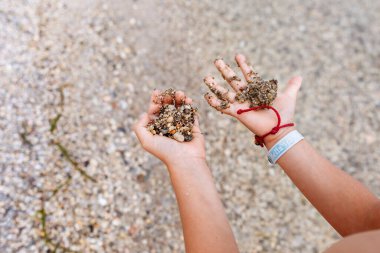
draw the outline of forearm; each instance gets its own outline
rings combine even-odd
[[[344,236],[363,231],[380,228],[380,211],[378,198],[374,195],[362,184],[343,171],[339,169],[323,157],[305,140],[297,144],[283,155],[277,162],[305,196],[337,231]]]
[[[226,252],[233,253],[238,251],[234,237],[213,181],[211,173],[204,160],[186,162],[182,162],[176,165],[168,166],[174,190],[177,198],[183,229],[186,248],[186,252],[190,253],[199,252],[219,252],[217,253]]]

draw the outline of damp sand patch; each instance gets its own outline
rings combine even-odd
[[[263,80],[256,72],[252,71],[248,74],[250,78],[248,82],[246,87],[236,94],[235,100],[240,103],[249,102],[251,107],[262,106],[266,105],[268,106],[272,105],[273,102],[277,96],[278,85],[278,81],[274,79],[267,81]]]

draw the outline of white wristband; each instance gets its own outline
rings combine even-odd
[[[297,143],[303,139],[305,138],[296,130],[295,130],[291,132],[290,132],[275,144],[268,152],[268,160],[271,164],[275,164],[280,157]]]

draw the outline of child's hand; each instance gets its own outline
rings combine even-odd
[[[253,69],[247,62],[245,57],[239,54],[235,58],[244,76],[245,80],[241,80],[227,64],[222,60],[216,60],[215,65],[222,75],[232,88],[233,92],[221,86],[210,76],[204,78],[204,81],[212,90],[224,95],[227,99],[230,107],[223,109],[222,101],[213,94],[209,93],[204,96],[211,106],[220,111],[236,118],[244,124],[250,131],[259,136],[263,135],[270,131],[277,123],[277,119],[275,113],[271,110],[252,111],[238,115],[237,112],[240,109],[245,109],[249,108],[249,102],[239,103],[235,100],[236,93],[243,89],[247,86],[247,82],[253,77]],[[302,78],[297,76],[290,79],[284,92],[280,94],[278,94],[272,105],[280,113],[282,124],[291,123],[294,119],[294,114],[296,102],[296,98],[298,91],[301,86]],[[288,127],[286,128],[282,128],[277,134],[267,136],[264,140],[267,147],[272,146],[280,138],[288,132],[295,129],[292,127]]]
[[[198,119],[195,116],[195,122],[192,130],[193,138],[190,142],[180,142],[164,136],[154,135],[145,128],[149,122],[154,119],[156,115],[159,111],[162,105],[169,104],[173,104],[173,100],[170,96],[160,99],[161,95],[161,91],[154,91],[152,94],[149,107],[148,112],[143,114],[135,125],[133,129],[144,149],[158,158],[168,166],[175,166],[184,163],[191,163],[197,160],[205,160],[205,151],[204,138],[200,131]],[[187,104],[191,104],[192,102],[191,98],[186,98],[184,93],[178,90],[175,95],[176,104],[180,104],[182,100]]]

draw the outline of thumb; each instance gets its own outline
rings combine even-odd
[[[200,116],[196,115],[194,120],[194,124],[192,129],[192,133],[195,139],[200,139],[198,138],[203,137],[203,135],[200,129],[199,122],[199,117]]]
[[[134,131],[141,144],[144,145],[149,137],[151,134],[146,128],[146,127],[149,122],[149,118],[147,113],[145,113],[141,115],[139,119],[135,124],[133,128]]]
[[[285,89],[285,93],[289,95],[289,96],[296,97],[299,90],[301,86],[302,82],[302,77],[300,76],[296,76],[294,77],[293,77],[289,80]]]
[[[194,119],[194,123],[192,131],[195,133],[199,133],[200,132],[199,119],[197,115],[195,115]]]

